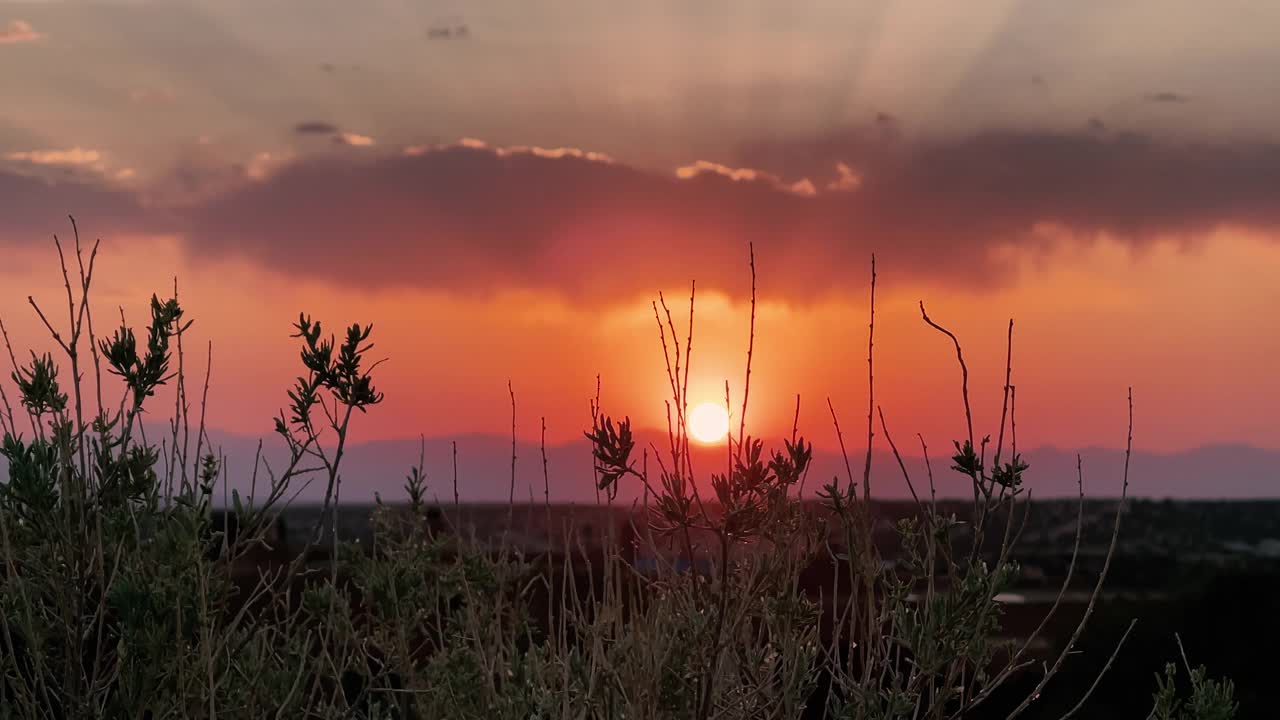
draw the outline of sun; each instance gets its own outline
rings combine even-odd
[[[708,444],[715,443],[723,439],[729,431],[729,416],[725,407],[717,404],[708,402],[699,405],[691,411],[688,421],[688,430],[691,436],[697,441]]]

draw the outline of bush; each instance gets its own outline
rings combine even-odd
[[[339,542],[335,516],[352,419],[381,402],[368,360],[372,326],[352,325],[339,340],[303,314],[294,326],[303,370],[273,426],[289,457],[280,469],[259,460],[250,497],[230,494],[236,525],[214,514],[211,498],[227,477],[203,427],[203,402],[193,425],[184,369],[183,335],[191,323],[177,297],[152,297],[144,341],[124,322],[106,339],[95,336],[89,296],[97,244],[85,259],[77,233],[72,276],[59,243],[69,311],[61,330],[31,301],[70,367],[70,380],[49,354],[18,363],[6,332],[17,404],[0,390],[7,482],[0,486],[0,718],[136,717],[496,718],[950,718],[979,716],[1016,677],[1031,688],[1005,710],[1011,718],[1031,708],[1080,638],[1106,577],[1105,566],[1070,641],[1038,672],[1027,654],[1036,636],[1011,646],[993,640],[1002,623],[999,595],[1017,572],[1010,556],[1029,505],[1014,426],[1015,389],[1007,380],[997,441],[973,433],[956,443],[951,466],[973,484],[972,514],[964,519],[938,510],[930,464],[927,493],[918,493],[878,408],[869,399],[865,469],[824,485],[818,510],[797,499],[811,464],[812,447],[797,431],[770,451],[742,425],[729,441],[725,467],[702,485],[695,479],[685,425],[694,296],[684,345],[664,298],[654,305],[672,392],[668,451],[638,458],[630,423],[594,407],[591,431],[599,488],[611,502],[622,482],[642,486],[646,503],[629,528],[630,541],[611,534],[597,553],[571,537],[541,555],[460,535],[426,503],[422,467],[410,469],[404,505],[377,504],[372,550]],[[897,523],[903,562],[885,564],[875,541],[869,450],[876,417],[912,492],[917,512]],[[323,510],[300,553],[257,563],[255,577],[236,571],[270,545],[279,514],[299,485],[316,480],[325,486]],[[1232,687],[1195,670],[1189,700],[1177,699],[1173,671],[1158,679],[1152,716],[1167,720],[1232,718]],[[159,387],[172,385],[177,399],[167,438],[148,440],[140,419]],[[959,362],[968,418],[967,370],[959,340],[920,307],[923,320],[951,340]],[[830,578],[817,598],[801,591],[801,578],[815,571]],[[117,404],[104,403],[104,368],[123,388]],[[872,379],[875,273],[873,257],[867,381]],[[755,257],[746,390],[754,342]],[[639,545],[657,561],[650,568],[631,561]]]

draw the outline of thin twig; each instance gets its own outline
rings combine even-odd
[[[514,491],[516,479],[517,442],[516,429],[516,401],[512,383],[509,379],[508,384],[512,412],[511,435],[511,462],[507,526],[509,530],[512,522],[514,503]]]
[[[13,378],[16,380],[19,376],[20,369],[15,356],[7,329],[5,326],[2,318],[0,318],[0,336],[2,336],[8,353],[11,364]],[[39,428],[38,421],[33,412],[27,407],[27,413],[32,429],[33,434],[39,434]]]
[[[451,442],[452,448],[452,484],[454,500],[455,522],[460,522],[459,508],[460,504],[459,501],[457,463],[457,440]]]
[[[1137,622],[1136,618],[1131,621],[1123,635],[1117,643],[1108,659],[1089,688],[1076,705],[1059,720],[1068,720],[1076,714],[1087,702],[1113,664],[1115,660]]]
[[[882,408],[877,407],[882,430],[886,440],[889,444],[892,452],[899,465],[910,492],[918,508],[924,509],[918,496],[906,467],[904,461],[891,437],[886,424]]]
[[[842,457],[844,462],[848,482],[851,489],[854,485],[850,462],[836,413],[836,412],[829,396],[827,400],[831,416],[841,450]]]
[[[864,502],[869,501],[870,495],[873,437],[874,383],[873,351],[874,343],[875,307],[876,273],[875,255],[871,254],[871,268],[869,325],[868,342],[868,404],[867,427],[867,446],[864,471],[863,496]]]
[[[968,437],[972,446],[974,439],[972,416],[969,399],[968,386],[968,379],[969,375],[958,338],[954,333],[930,319],[925,310],[924,304],[921,300],[919,304],[923,320],[929,325],[951,339],[954,345],[962,373],[962,393],[966,418]]]
[[[749,244],[750,269],[751,273],[751,293],[750,300],[751,304],[750,321],[746,368],[738,441],[738,451],[740,455],[743,447],[746,417],[750,387],[755,334],[756,310],[756,269],[754,259],[754,251],[753,244]]]

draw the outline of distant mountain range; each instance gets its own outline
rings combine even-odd
[[[1246,446],[1213,445],[1173,453],[1133,452],[1130,471],[1130,495],[1149,498],[1218,499],[1280,498],[1280,451]],[[391,501],[402,497],[405,475],[421,458],[431,493],[443,501],[453,501],[453,442],[452,438],[413,438],[358,443],[348,447],[342,470],[341,500],[361,503],[372,501],[376,493]],[[507,502],[511,489],[511,439],[492,435],[462,435],[457,438],[457,494],[462,502]],[[552,502],[595,502],[590,443],[585,439],[546,448],[548,489]],[[1036,498],[1073,497],[1076,493],[1076,451],[1048,446],[1021,451],[1029,465],[1025,482]],[[1123,449],[1092,447],[1079,450],[1084,465],[1084,492],[1091,497],[1112,497],[1120,493],[1124,461]],[[248,493],[258,438],[214,431],[209,436],[226,461],[228,487]],[[540,503],[544,496],[542,451],[538,445],[520,441],[516,446],[515,501],[527,502],[531,496]],[[872,494],[884,498],[909,498],[909,489],[896,460],[888,450],[873,451]],[[929,449],[938,497],[962,497],[971,493],[967,478],[950,469],[952,446],[939,443]],[[803,490],[808,497],[838,475],[844,483],[846,468],[839,452],[817,451]],[[726,467],[727,451],[723,446],[694,448],[694,468],[700,482]],[[653,447],[666,456],[666,436],[639,434],[635,454],[637,470],[643,462],[642,448],[649,448],[649,471],[656,478],[658,470]],[[917,453],[903,459],[917,492],[925,497],[929,486],[925,461]],[[286,457],[282,441],[276,436],[263,437],[263,456],[278,470]],[[318,477],[297,496],[302,503],[322,500],[325,486]],[[861,483],[865,450],[852,450],[849,462],[855,482]],[[640,483],[633,478],[624,478],[619,496],[628,499],[642,495]],[[265,487],[265,472],[259,474],[259,487]]]
[[[1244,446],[1214,445],[1172,453],[1134,452],[1130,466],[1130,495],[1149,498],[1226,499],[1280,498],[1280,451]],[[427,438],[424,445],[416,438],[358,443],[348,448],[343,467],[342,500],[369,502],[377,492],[388,500],[400,498],[405,476],[421,456],[430,492],[444,501],[453,499],[453,438]],[[511,489],[511,439],[490,435],[464,435],[457,438],[457,493],[463,502],[507,502]],[[552,502],[595,502],[591,448],[587,439],[546,448],[548,489]],[[1024,480],[1036,498],[1076,496],[1076,450],[1045,446],[1020,452],[1030,466]],[[1084,493],[1091,497],[1117,496],[1120,492],[1124,463],[1124,449],[1092,447],[1082,449]],[[538,445],[519,441],[515,449],[515,501],[543,500],[544,488],[542,451]],[[212,439],[226,457],[231,486],[247,491],[257,439],[213,432]],[[963,497],[970,493],[969,480],[950,468],[953,447],[939,443],[928,448],[938,497]],[[889,498],[909,497],[909,489],[897,462],[887,449],[873,451],[872,494]],[[844,481],[847,471],[839,452],[817,451],[805,484],[805,495],[811,495],[838,475]],[[694,468],[700,482],[726,466],[727,449],[722,446],[694,448]],[[649,448],[649,471],[656,478],[659,467],[653,456],[655,446],[668,464],[665,435],[638,435],[635,455],[638,470],[643,461],[642,448]],[[917,492],[926,496],[929,485],[925,462],[918,452],[903,459]],[[284,448],[278,437],[266,437],[263,452],[279,468]],[[861,483],[866,450],[851,450],[849,462],[855,482]],[[640,483],[633,478],[623,478],[620,494],[625,499],[643,494]],[[318,479],[299,496],[300,500],[320,500],[325,490]]]

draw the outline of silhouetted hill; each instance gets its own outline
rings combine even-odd
[[[1135,497],[1193,499],[1280,498],[1280,450],[1220,445],[1169,453],[1134,451],[1130,474],[1130,494]],[[344,462],[342,500],[372,502],[375,492],[390,500],[400,498],[405,473],[419,461],[420,441],[416,438],[357,443],[349,447]],[[458,493],[463,502],[506,502],[511,488],[511,438],[492,435],[464,435],[456,437]],[[546,448],[550,498],[556,502],[595,502],[590,443],[585,439]],[[1042,446],[1021,453],[1031,466],[1026,480],[1036,499],[1076,496],[1076,450]],[[1119,494],[1124,462],[1123,449],[1093,447],[1080,450],[1084,465],[1084,491],[1090,497],[1113,497]],[[453,498],[453,438],[427,438],[420,450],[431,493],[443,500]],[[247,493],[258,439],[214,431],[211,439],[227,459],[230,486]],[[517,442],[515,501],[542,500],[544,490],[542,452],[536,443]],[[891,452],[878,450],[873,455],[872,494],[886,498],[909,498],[908,487]],[[949,443],[935,442],[929,447],[938,497],[964,497],[971,491],[967,479],[950,469]],[[845,465],[838,452],[818,450],[805,485],[805,495],[811,495],[834,476],[845,477]],[[694,468],[701,480],[725,466],[724,447],[694,448]],[[658,468],[653,447],[666,454],[666,435],[637,433],[636,467],[643,463],[643,448],[649,448],[649,470],[656,475]],[[928,477],[922,457],[903,458],[918,493],[928,493]],[[275,435],[263,438],[263,454],[277,470],[284,464],[283,444]],[[298,498],[305,502],[323,498],[323,484],[316,480]],[[620,495],[625,499],[641,495],[640,483],[624,480]],[[862,450],[850,450],[855,481],[861,482]]]

